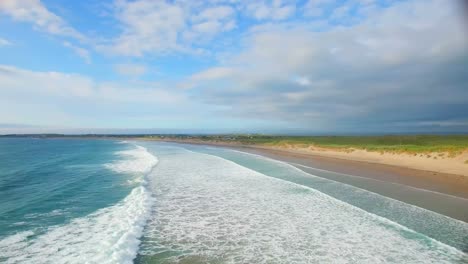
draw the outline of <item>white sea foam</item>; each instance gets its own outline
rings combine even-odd
[[[78,218],[63,226],[51,227],[46,233],[31,239],[33,232],[29,231],[10,236],[0,240],[0,260],[4,259],[6,263],[32,263],[36,264],[45,263],[132,263],[137,253],[141,235],[145,224],[149,216],[153,199],[146,186],[142,185],[133,189],[127,197],[113,206],[101,209],[85,217]],[[156,163],[156,159],[141,146],[134,150],[126,151],[119,154],[126,156],[126,160],[108,166],[120,172],[135,173],[149,172]]]
[[[49,217],[58,216],[67,214],[69,212],[65,209],[58,209],[45,213],[34,213],[28,214],[24,216],[27,219],[31,219]]]
[[[158,161],[156,157],[149,153],[145,148],[140,146],[136,146],[136,148],[129,150],[117,152],[117,154],[123,158],[114,163],[106,164],[106,167],[115,171],[119,173],[148,173],[151,169],[151,168],[155,166]]]
[[[155,213],[148,223],[140,254],[151,255],[162,263],[191,262],[189,261],[226,263],[454,263],[466,260],[466,254],[388,220],[369,213],[310,188],[266,176],[221,158],[197,153],[182,152],[168,156],[162,155],[160,164],[151,175],[155,196]]]
[[[8,237],[4,239],[0,240],[0,249],[2,249],[6,247],[21,247],[23,246],[18,244],[24,243],[25,239],[26,241],[28,237],[34,235],[34,232],[30,231],[24,231]],[[0,252],[0,256],[2,256],[1,254]]]
[[[262,156],[257,154],[247,153],[235,150],[221,149],[222,152],[235,152],[242,156],[249,157],[249,162],[255,161],[256,167],[261,163],[260,168],[266,165],[269,176],[280,176],[280,178],[288,174],[293,177],[285,177],[292,179],[296,176],[305,177],[312,180],[306,185],[323,192],[327,193],[335,198],[357,206],[382,217],[390,219],[412,229],[425,234],[434,239],[450,245],[462,250],[466,251],[468,238],[468,223],[410,204],[347,184],[333,180],[320,177],[309,173],[287,163]],[[400,186],[406,188],[412,188],[405,186]],[[349,176],[352,177],[360,177],[358,176]]]

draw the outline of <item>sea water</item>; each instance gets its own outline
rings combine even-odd
[[[17,263],[131,263],[137,252],[140,237],[151,207],[152,197],[146,186],[146,175],[157,162],[157,158],[140,146],[124,142],[101,140],[25,139],[0,139],[0,262]]]
[[[348,185],[306,173],[282,162],[225,149],[153,142],[126,142],[106,140],[80,140],[0,139],[0,262],[13,263],[346,263],[467,263],[465,244],[468,227],[466,223]]]

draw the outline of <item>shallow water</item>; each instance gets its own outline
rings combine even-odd
[[[0,139],[0,211],[0,262],[13,263],[266,263],[467,263],[467,255],[463,252],[468,232],[468,224],[436,213],[317,175],[310,175],[290,165],[262,157],[225,149],[151,142],[131,142],[83,140]]]

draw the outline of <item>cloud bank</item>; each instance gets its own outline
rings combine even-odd
[[[114,79],[69,72],[32,70],[25,66],[0,65],[0,83],[1,123],[36,124],[42,115],[54,121],[40,123],[55,126],[62,124],[89,127],[95,125],[111,127],[166,127],[195,129],[204,126],[221,131],[276,131],[319,132],[323,131],[406,132],[453,132],[468,131],[468,29],[458,1],[434,0],[376,1],[372,0],[248,1],[239,0],[185,1],[116,0],[108,2],[104,9],[108,13],[106,19],[118,26],[101,37],[94,37],[52,12],[39,0],[16,1],[0,1],[0,12],[18,23],[29,23],[38,31],[59,38],[63,46],[76,53],[89,65],[94,64],[94,55],[115,73]],[[0,49],[12,46],[6,37],[0,40]],[[154,74],[149,68],[158,68],[158,74]],[[90,118],[91,109],[99,114]],[[171,61],[180,62],[174,66]]]

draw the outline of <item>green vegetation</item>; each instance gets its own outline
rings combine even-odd
[[[450,157],[456,155],[468,149],[468,135],[400,135],[378,136],[280,136],[258,135],[202,135],[198,136],[188,135],[173,135],[163,137],[178,140],[194,140],[210,142],[234,142],[247,145],[283,146],[306,147],[310,146],[345,150],[358,149],[364,149],[370,151],[382,152],[413,153],[448,152]]]
[[[451,154],[456,154],[468,148],[468,136],[464,135],[439,136],[429,135],[417,135],[413,136],[345,136],[307,137],[287,138],[276,140],[266,144],[278,144],[309,145],[321,147],[347,149],[351,148],[360,149],[365,149],[369,151],[392,152],[408,152],[412,153],[431,152],[447,152]]]
[[[256,145],[278,147],[284,146],[303,147],[301,148],[314,147],[331,148],[346,151],[351,151],[354,149],[363,149],[382,153],[386,152],[401,153],[410,153],[413,155],[435,158],[453,157],[468,149],[468,135],[398,135],[376,136],[284,136],[249,134],[200,135],[182,134],[142,134],[138,135],[134,134],[130,135],[68,135],[46,134],[38,134],[34,135],[4,135],[7,137],[28,137],[51,138],[63,137],[84,138],[129,138],[153,140],[169,140],[189,142],[224,143],[233,143],[245,145]],[[432,152],[439,152],[434,157],[430,156]]]

